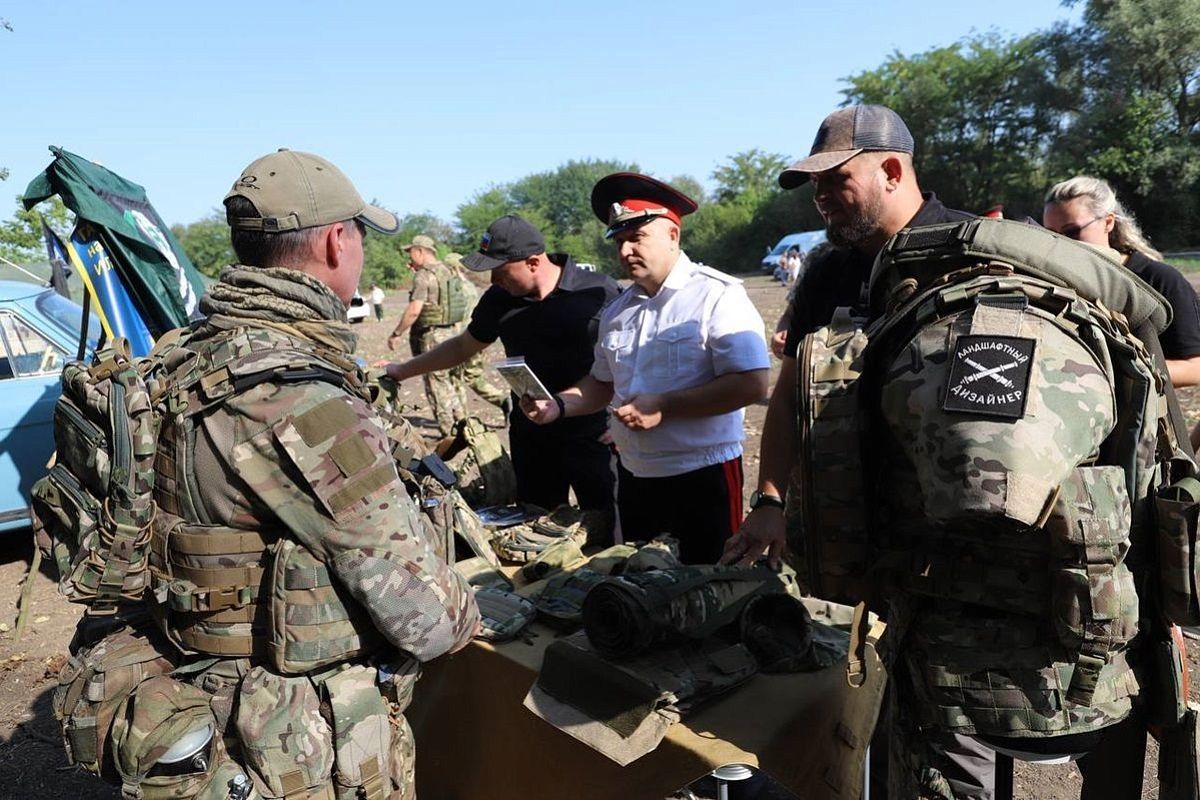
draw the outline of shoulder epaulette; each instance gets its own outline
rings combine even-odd
[[[743,280],[728,274],[717,269],[706,265],[697,263],[697,272],[706,276],[712,278],[728,285],[741,285]]]

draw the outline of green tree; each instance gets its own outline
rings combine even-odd
[[[1153,242],[1160,247],[1193,246],[1200,236],[1200,141],[1197,134],[1200,112],[1200,0],[1092,0],[1085,4],[1082,23],[1074,28],[1061,27],[1047,35],[1061,64],[1059,81],[1071,87],[1079,99],[1074,107],[1066,107],[1062,134],[1058,138],[1049,170],[1054,181],[1082,172],[1104,178],[1114,186],[1122,202],[1138,217]]]
[[[680,175],[674,177],[667,181],[673,187],[702,205],[708,200],[703,187],[697,179],[689,175]]]
[[[760,197],[778,190],[777,179],[781,171],[788,166],[790,160],[782,154],[765,152],[756,148],[729,156],[726,163],[715,168],[711,176],[717,185],[715,196],[717,202],[729,201],[748,193],[753,193]]]
[[[604,226],[592,213],[590,203],[591,189],[601,177],[619,171],[638,171],[637,165],[611,160],[586,159],[569,161],[553,170],[532,174],[511,183],[488,187],[457,208],[456,217],[460,234],[458,241],[464,251],[474,250],[481,236],[491,222],[504,214],[517,213],[542,230],[549,251],[568,252],[581,262],[593,263],[611,274],[617,274],[616,250],[603,239]]]
[[[1045,182],[1043,163],[1062,122],[1061,109],[1064,98],[1054,79],[1056,63],[1047,51],[1047,40],[1041,33],[1008,40],[988,33],[913,56],[893,53],[880,67],[847,77],[846,102],[884,104],[903,116],[915,140],[915,167],[923,187],[936,191],[948,205],[978,212],[997,202],[1028,208],[1038,204],[1037,198]]]
[[[18,196],[15,203],[16,209],[10,219],[0,223],[0,255],[9,260],[18,262],[31,259],[44,260],[45,256],[42,222],[43,218],[49,226],[61,234],[69,230],[72,224],[72,215],[57,196],[53,197],[29,210],[24,209]]]
[[[223,267],[236,263],[237,259],[230,244],[230,231],[223,211],[214,209],[209,216],[187,225],[175,224],[172,228],[172,232],[180,243],[188,257],[200,272],[215,279]]]

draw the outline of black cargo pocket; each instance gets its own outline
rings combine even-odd
[[[1200,625],[1196,563],[1197,518],[1200,511],[1200,481],[1190,476],[1160,490],[1155,498],[1159,601],[1163,616],[1171,623],[1182,625]]]

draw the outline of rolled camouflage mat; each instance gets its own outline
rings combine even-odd
[[[591,588],[584,601],[582,611],[584,630],[595,649],[608,657],[627,657],[646,651],[657,644],[688,639],[702,639],[737,619],[742,609],[751,598],[765,594],[780,594],[789,591],[784,577],[763,566],[746,568],[711,566],[683,566],[677,568],[610,577]]]

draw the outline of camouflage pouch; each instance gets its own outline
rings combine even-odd
[[[379,686],[377,669],[355,664],[323,680],[321,686],[331,714],[333,731],[335,796],[340,800],[381,800],[391,791],[390,756],[392,737],[388,703]]]
[[[869,337],[865,319],[851,316],[850,308],[838,308],[829,326],[805,336],[797,356],[797,395],[800,442],[787,493],[785,514],[789,556],[811,594],[825,599],[852,604],[862,598],[859,582],[866,571],[869,556],[862,459],[864,420],[859,408],[859,381]]]
[[[456,424],[455,437],[449,447],[440,453],[458,476],[460,492],[472,507],[512,504],[516,498],[516,477],[512,463],[498,436],[476,417],[469,417]]]
[[[1062,486],[1054,510],[1046,526],[1052,559],[1058,566],[1051,578],[1051,619],[1060,642],[1079,654],[1067,697],[1078,705],[1090,705],[1101,670],[1109,661],[1109,653],[1118,651],[1137,634],[1139,614],[1138,599],[1133,575],[1124,562],[1128,550],[1131,509],[1125,486],[1125,472],[1118,466],[1079,467]]]
[[[489,641],[503,641],[511,639],[518,635],[536,616],[537,610],[531,601],[512,592],[495,587],[484,587],[476,590],[475,597],[482,619],[482,624],[477,638]]]
[[[267,653],[272,667],[282,674],[301,674],[378,649],[383,640],[365,612],[337,581],[333,580],[326,565],[301,545],[289,540],[281,540],[276,547],[271,570]]]
[[[1200,511],[1200,482],[1194,477],[1188,477],[1160,490],[1155,498],[1157,558],[1159,571],[1158,591],[1159,607],[1167,622],[1182,625],[1200,625],[1200,588],[1197,581],[1197,522]]]
[[[318,692],[308,677],[280,677],[261,667],[253,667],[242,681],[234,722],[245,763],[257,790],[265,798],[288,798],[306,792],[310,798],[333,798],[331,779],[334,762],[333,732],[321,710]]]
[[[121,780],[123,797],[145,800],[167,800],[171,798],[199,798],[215,800],[228,797],[232,786],[245,779],[240,767],[229,758],[209,705],[210,697],[201,690],[167,676],[159,676],[145,681],[126,699],[113,726],[114,757]]]
[[[561,571],[573,564],[583,561],[585,557],[578,543],[570,539],[566,539],[551,545],[522,567],[519,571],[520,578],[527,583],[539,580]]]
[[[584,600],[591,588],[599,584],[608,576],[604,573],[584,567],[572,572],[556,576],[550,580],[535,601],[538,612],[542,620],[554,627],[570,629],[582,624],[582,609]]]
[[[561,536],[541,534],[528,525],[517,525],[505,529],[492,539],[492,547],[501,560],[511,562],[524,563],[531,561],[548,548],[562,540]]]
[[[170,652],[170,646],[144,633],[126,628],[109,635],[89,648],[84,648],[75,653],[59,672],[59,684],[53,696],[54,711],[62,726],[68,762],[115,782],[118,777],[109,747],[109,736],[117,711],[128,696],[142,681],[171,672],[175,664],[163,653]]]
[[[668,535],[662,535],[638,548],[636,552],[629,556],[623,567],[622,572],[627,574],[647,571],[653,569],[672,569],[682,566],[679,556],[679,544],[677,539]]]
[[[510,562],[525,563],[534,560],[545,550],[564,541],[572,541],[581,547],[588,543],[602,542],[611,539],[612,516],[600,510],[583,510],[567,505],[561,505],[549,513],[527,523],[506,528],[492,540],[492,546],[501,558]]]

